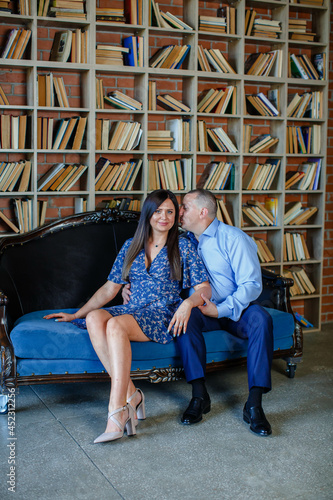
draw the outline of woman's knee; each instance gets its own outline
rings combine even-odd
[[[127,331],[125,327],[124,323],[121,318],[122,317],[117,317],[112,317],[107,321],[106,330],[107,335],[109,338],[118,337],[122,335],[126,335],[127,337]]]
[[[92,329],[93,329],[101,324],[105,322],[105,311],[98,309],[99,310],[94,310],[88,313],[86,317],[87,330]]]

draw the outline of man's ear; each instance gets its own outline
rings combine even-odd
[[[202,218],[206,218],[208,214],[208,209],[206,207],[202,207],[204,208],[201,208],[200,213],[200,217]]]

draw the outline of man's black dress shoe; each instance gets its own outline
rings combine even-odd
[[[180,421],[185,425],[190,425],[198,422],[202,420],[202,415],[208,413],[211,408],[211,403],[209,395],[208,396],[208,392],[204,398],[198,397],[194,397],[192,398],[188,407],[185,411]]]
[[[257,406],[248,408],[247,407],[246,403],[243,410],[243,419],[245,422],[250,424],[250,429],[257,434],[263,436],[269,436],[272,432],[271,427],[265,416],[264,412],[261,406]]]

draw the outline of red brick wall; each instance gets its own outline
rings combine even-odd
[[[330,82],[329,89],[329,113],[328,128],[327,173],[325,218],[324,267],[323,286],[322,321],[325,322],[333,321],[333,13],[331,14],[330,45],[329,78]]]

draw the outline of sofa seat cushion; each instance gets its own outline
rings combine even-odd
[[[46,315],[58,310],[44,310],[27,314],[18,319],[11,333],[11,338],[16,356],[18,373],[22,376],[34,374],[63,373],[81,373],[85,372],[92,373],[102,372],[103,368],[91,344],[88,332],[70,323],[42,319]],[[132,372],[138,369],[147,370],[155,367],[181,366],[175,343],[171,342],[167,344],[132,342]],[[224,331],[218,330],[204,333],[207,349],[207,363],[222,361],[246,356],[247,350],[247,341],[239,339]],[[272,309],[267,309],[273,318],[274,350],[282,349],[289,349],[293,343],[294,320],[293,315]],[[66,309],[65,312],[72,313],[78,309]]]

